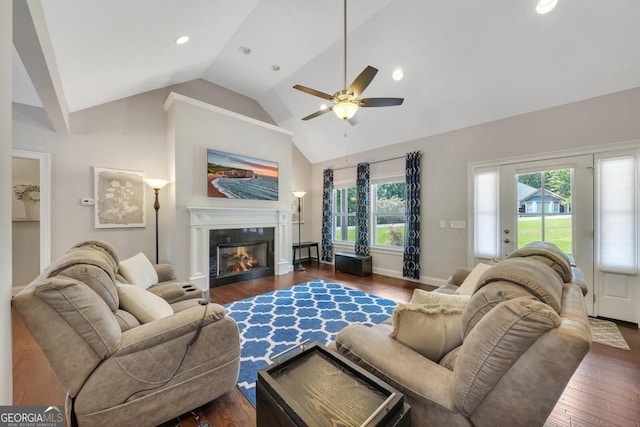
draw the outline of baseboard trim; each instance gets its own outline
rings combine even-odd
[[[374,265],[373,270],[373,274],[379,274],[385,276],[399,279],[412,281],[438,287],[446,283],[446,279],[441,279],[429,276],[425,276],[421,275],[419,280],[410,278],[403,277],[401,272],[394,270],[389,269],[377,268]]]

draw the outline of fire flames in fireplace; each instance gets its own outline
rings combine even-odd
[[[233,254],[232,252],[227,260],[227,267],[228,271],[234,273],[251,270],[260,266],[258,261],[248,249],[244,246],[238,246]]]
[[[274,271],[274,228],[244,228],[242,229],[230,229],[210,230],[209,253],[209,260],[210,286],[214,287],[235,282],[273,275]]]

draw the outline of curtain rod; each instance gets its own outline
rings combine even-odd
[[[405,159],[406,155],[402,156],[400,156],[386,159],[369,162],[368,161],[369,164],[373,164],[385,162],[395,160],[401,159]],[[342,170],[352,168],[356,168],[357,166],[358,165],[354,165],[352,166],[346,166],[338,168],[324,168],[327,169],[331,169],[335,171],[338,170]],[[421,150],[419,154],[422,154]],[[361,163],[363,162],[358,162]]]

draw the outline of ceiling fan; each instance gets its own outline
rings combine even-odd
[[[357,111],[359,107],[383,107],[401,105],[405,99],[401,98],[359,98],[362,93],[372,81],[378,71],[379,70],[371,66],[367,66],[356,78],[347,89],[347,0],[344,0],[344,89],[336,92],[332,95],[310,88],[300,85],[293,86],[293,88],[314,96],[334,102],[332,106],[320,110],[303,118],[303,121],[309,120],[322,115],[332,110],[339,118],[347,121],[353,117]]]

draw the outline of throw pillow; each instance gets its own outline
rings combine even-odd
[[[395,339],[436,363],[446,354],[454,348],[462,344],[461,321],[464,306],[456,305],[441,305],[399,304],[394,311],[392,318],[393,329],[389,336]]]
[[[156,270],[146,256],[141,252],[131,257],[120,262],[119,267],[119,273],[130,283],[140,287],[146,289],[153,285],[158,283],[158,276]]]
[[[479,280],[482,274],[493,266],[482,263],[478,263],[472,270],[459,287],[455,292],[455,294],[460,295],[472,295],[476,288]]]
[[[142,288],[129,284],[122,284],[118,283],[117,286],[120,303],[120,307],[124,310],[130,313],[141,323],[148,323],[155,320],[173,315],[174,311],[167,301],[156,295]]]
[[[428,291],[417,288],[414,291],[410,304],[428,304],[451,305],[466,305],[470,299],[470,295],[463,295],[447,294],[438,292]]]

